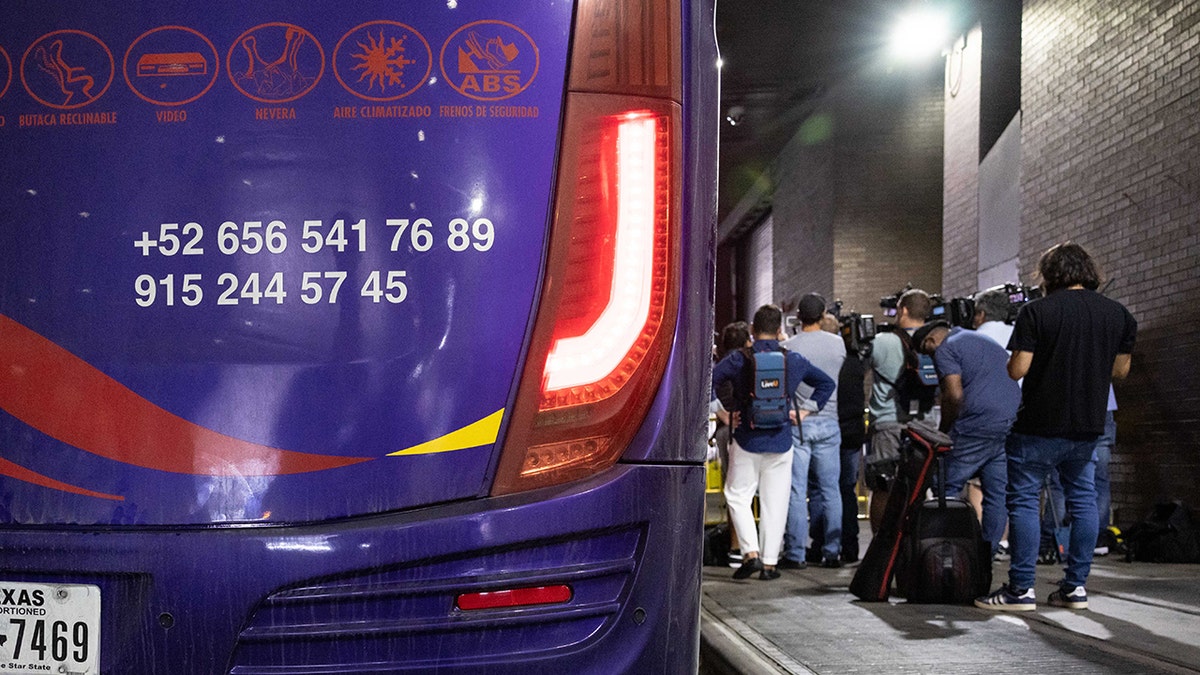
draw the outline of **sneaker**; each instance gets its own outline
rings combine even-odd
[[[799,561],[793,560],[789,558],[780,558],[776,567],[780,569],[799,570],[806,569],[807,565],[807,562],[803,560]]]
[[[759,573],[759,579],[766,581],[772,580],[780,578],[781,574],[778,570],[774,568],[770,569],[764,569]]]
[[[733,578],[739,580],[747,579],[755,573],[763,570],[763,565],[760,558],[756,556],[745,561],[732,575]]]
[[[1033,589],[1011,589],[1007,584],[1003,584],[999,589],[987,596],[978,598],[973,602],[976,607],[993,611],[1032,611],[1036,609],[1036,598]]]
[[[995,552],[993,555],[993,561],[1007,561],[1011,559],[1010,553],[1007,540],[1001,540],[998,544]]]
[[[842,567],[842,561],[837,557],[825,557],[821,562],[821,568],[838,568]]]
[[[1094,556],[1100,557],[1107,556],[1110,552],[1109,546],[1099,546],[1094,549]]]
[[[1086,592],[1083,586],[1076,586],[1067,591],[1068,586],[1063,585],[1057,590],[1051,593],[1048,597],[1048,602],[1051,606],[1072,609],[1088,609],[1088,601]]]

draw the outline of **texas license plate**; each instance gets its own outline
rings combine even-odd
[[[94,585],[72,584],[49,584],[0,581],[0,674],[19,673],[23,675],[40,672],[96,675],[99,671],[100,619],[101,609],[100,588]]]

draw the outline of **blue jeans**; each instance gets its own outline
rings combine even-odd
[[[841,542],[841,553],[843,561],[857,561],[859,557],[859,535],[857,486],[862,453],[862,447],[855,449],[840,448],[839,490],[842,505]],[[810,530],[811,542],[814,547],[819,546],[824,550],[824,510],[818,482],[815,472],[810,469],[808,483]]]
[[[1099,530],[1107,530],[1111,523],[1111,488],[1109,472],[1109,466],[1112,450],[1115,446],[1116,434],[1116,426],[1113,411],[1107,411],[1106,416],[1105,432],[1096,443],[1095,450],[1096,467],[1095,472],[1095,484],[1096,488]]]
[[[1111,523],[1111,488],[1109,470],[1112,449],[1115,445],[1116,425],[1112,411],[1107,411],[1106,416],[1105,432],[1095,443],[1095,484],[1097,497],[1098,527],[1099,533],[1107,530]],[[1053,507],[1062,519],[1066,512],[1065,499],[1056,470],[1050,473],[1048,486],[1049,490],[1048,498],[1053,500]],[[1051,510],[1048,506],[1044,512],[1041,524],[1041,545],[1043,549],[1054,545],[1054,530],[1057,525],[1054,521]],[[1070,525],[1067,518],[1064,525]]]
[[[1064,491],[1067,512],[1072,521],[1064,586],[1084,586],[1090,571],[1098,530],[1095,483],[1095,440],[1076,440],[1011,433],[1007,442],[1009,535],[1011,556],[1009,587],[1020,590],[1033,587],[1040,539],[1039,492],[1051,470],[1057,469]]]
[[[997,550],[999,542],[1002,538],[1008,515],[1005,506],[1005,496],[1008,474],[1005,447],[1006,436],[993,437],[974,436],[956,433],[953,438],[953,447],[946,458],[947,485],[945,494],[951,498],[961,493],[968,479],[978,475],[981,481],[983,497],[982,510],[982,537],[991,544],[993,553]]]
[[[862,449],[860,448],[851,451],[841,450],[841,469],[839,483],[842,502],[842,554],[851,554],[853,560],[858,560],[859,545],[858,500],[856,489],[859,477]]]
[[[814,522],[822,522],[824,539],[822,553],[824,557],[838,558],[840,554],[841,536],[842,505],[839,482],[841,472],[840,429],[837,419],[820,416],[807,418],[800,427],[793,429],[793,441],[792,488],[784,540],[784,557],[798,561],[805,560],[809,534],[809,519],[812,514]],[[812,494],[808,494],[808,479],[811,470],[819,489]],[[811,513],[808,500],[814,502],[815,513]]]

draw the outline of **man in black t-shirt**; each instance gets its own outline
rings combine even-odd
[[[1049,471],[1058,469],[1072,522],[1065,579],[1047,599],[1052,606],[1087,609],[1085,584],[1091,565],[1098,527],[1093,455],[1097,438],[1104,432],[1109,384],[1128,375],[1138,324],[1124,306],[1097,293],[1101,278],[1095,264],[1081,246],[1067,242],[1047,250],[1038,263],[1047,296],[1021,307],[1010,343],[1009,377],[1024,378],[1021,407],[1007,443],[1009,535],[1011,557],[1009,582],[990,595],[976,600],[978,608],[1006,611],[1025,611],[1037,608],[1033,588],[1039,543],[1039,492]]]

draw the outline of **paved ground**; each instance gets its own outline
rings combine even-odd
[[[702,611],[702,673],[1010,673],[1025,675],[1072,673],[1200,673],[1200,565],[1131,564],[1112,556],[1097,559],[1088,583],[1089,611],[1074,611],[1049,607],[1044,600],[1062,574],[1059,566],[1038,566],[1038,611],[1021,613],[993,613],[967,606],[910,605],[898,599],[887,603],[862,603],[846,590],[856,568],[785,571],[778,581],[732,580],[732,568],[704,567]],[[996,584],[1007,579],[1007,564],[999,563],[994,567]]]

